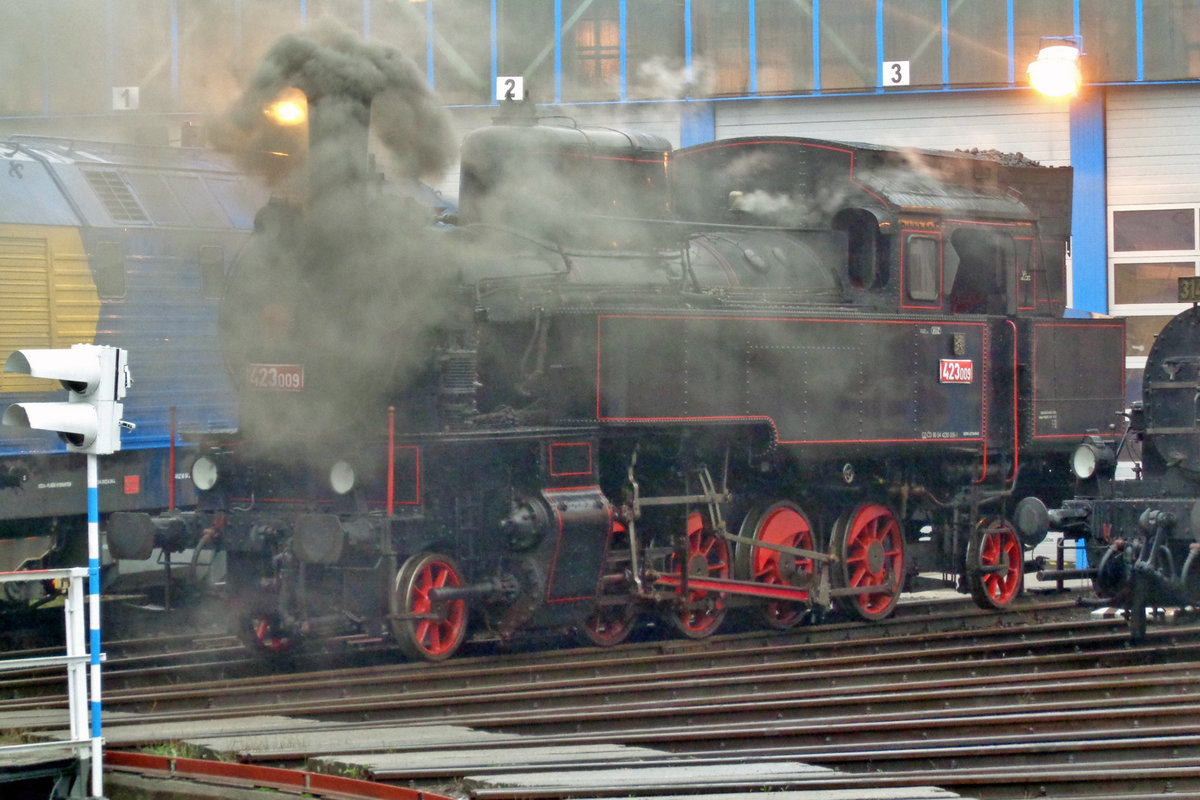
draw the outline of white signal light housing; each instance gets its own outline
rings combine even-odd
[[[1,420],[6,425],[56,432],[68,451],[104,455],[120,450],[120,428],[133,429],[133,425],[122,420],[124,398],[131,382],[124,349],[103,345],[78,344],[68,349],[31,349],[14,351],[5,362],[5,371],[30,375],[31,377],[58,380],[69,393],[66,402],[17,403],[6,409]]]

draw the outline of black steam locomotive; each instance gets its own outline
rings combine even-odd
[[[1085,543],[1090,568],[1071,571],[1072,576],[1091,577],[1099,599],[1125,608],[1134,640],[1141,640],[1145,634],[1148,608],[1200,606],[1200,306],[1200,280],[1182,277],[1179,286],[1179,301],[1194,304],[1169,321],[1150,348],[1144,372],[1143,399],[1130,410],[1126,432],[1117,446],[1091,438],[1080,444],[1073,458],[1073,468],[1081,480],[1075,497],[1048,512],[1033,499],[1021,510],[1028,515],[1031,530],[1049,526]],[[1119,456],[1132,460],[1136,468],[1134,479],[1116,480]]]
[[[917,573],[944,573],[985,607],[1005,607],[1022,591],[1026,551],[1045,528],[1013,521],[1013,510],[1027,496],[1055,506],[1071,495],[1071,451],[1085,434],[1108,442],[1123,401],[1121,321],[1062,318],[1071,172],[981,155],[915,151],[787,137],[725,140],[675,151],[662,138],[515,115],[464,140],[458,219],[434,221],[371,176],[361,129],[331,148],[316,133],[337,129],[321,116],[356,104],[305,86],[311,115],[308,189],[264,208],[224,296],[221,325],[226,360],[241,394],[239,430],[195,437],[200,453],[191,467],[199,507],[165,516],[114,514],[107,529],[110,550],[137,557],[153,545],[223,550],[227,564],[224,585],[242,634],[267,654],[337,634],[391,638],[414,659],[447,659],[469,635],[509,638],[531,630],[574,629],[598,645],[622,642],[642,615],[655,615],[691,638],[709,636],[735,606],[755,609],[768,626],[786,628],[834,606],[868,620],[884,619]],[[366,108],[341,118],[365,126]]]

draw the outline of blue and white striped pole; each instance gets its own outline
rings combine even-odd
[[[59,381],[69,392],[67,402],[18,403],[8,406],[0,420],[2,424],[55,432],[66,444],[67,451],[86,453],[88,534],[88,574],[90,645],[90,728],[92,797],[102,799],[101,654],[100,599],[100,550],[98,472],[97,455],[113,453],[121,449],[120,430],[136,427],[122,419],[124,397],[131,381],[127,364],[127,350],[110,346],[80,343],[68,349],[30,349],[13,351],[4,364],[4,370]],[[72,725],[74,738],[76,722],[73,716]]]
[[[98,471],[97,456],[89,452],[86,456],[87,468],[87,487],[89,594],[90,671],[91,763],[91,791],[94,798],[103,798],[101,698],[101,673],[100,572],[99,498],[98,489]]]

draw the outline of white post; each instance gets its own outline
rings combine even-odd
[[[100,556],[98,474],[97,455],[89,452],[86,456],[87,468],[87,483],[89,578],[90,668],[91,734],[91,777],[92,797],[103,798],[102,756],[101,695],[100,666],[101,660],[100,641]]]
[[[71,659],[82,658],[86,653],[84,599],[84,582],[81,576],[68,578],[67,599],[65,611],[66,643],[70,724],[70,736],[73,741],[79,742],[86,738],[88,729],[87,677],[87,668],[82,661],[77,662]]]

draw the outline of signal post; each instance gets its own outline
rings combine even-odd
[[[110,454],[120,449],[120,429],[135,427],[122,420],[124,398],[131,382],[125,349],[102,345],[78,344],[68,349],[30,349],[14,351],[5,362],[4,370],[59,381],[69,394],[66,402],[13,403],[3,414],[2,424],[54,432],[65,444],[67,451],[86,454],[86,462],[89,610],[90,691],[91,798],[103,798],[100,661],[100,578],[99,505],[97,456]],[[82,722],[71,719],[72,739],[82,738]]]

